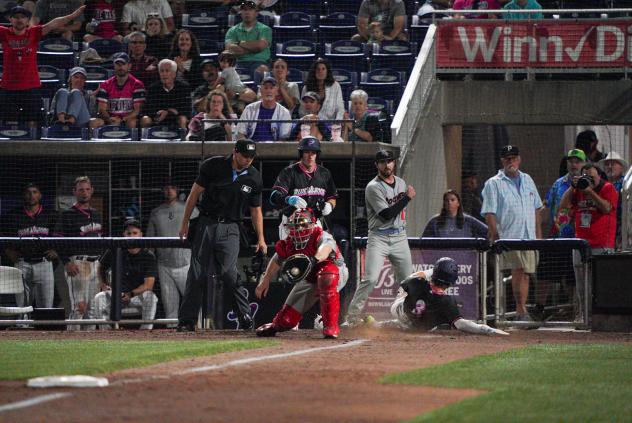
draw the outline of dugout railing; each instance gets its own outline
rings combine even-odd
[[[481,322],[492,322],[499,327],[562,327],[586,329],[591,327],[592,295],[592,276],[589,244],[581,239],[514,240],[506,239],[491,243],[481,238],[409,238],[414,271],[423,270],[432,266],[439,257],[448,256],[454,258],[459,266],[459,278],[448,294],[454,295],[464,317]],[[527,307],[534,322],[515,321],[515,304],[510,288],[511,277],[509,271],[501,271],[501,256],[505,251],[534,250],[542,260],[540,269],[530,277],[530,293],[527,300]],[[385,260],[383,270],[364,310],[365,314],[377,315],[379,319],[390,319],[390,304],[395,298],[399,281],[394,281],[389,261]],[[359,283],[363,275],[364,254],[368,241],[367,237],[356,237],[352,243],[356,259],[355,284]],[[576,251],[576,267],[581,268],[581,281],[575,280],[572,253]],[[562,293],[567,287],[576,287],[580,289],[569,289],[570,293]],[[539,295],[542,290],[548,292],[547,296]],[[544,303],[536,307],[537,301],[542,299]],[[385,286],[396,288],[389,291]],[[475,284],[475,288],[468,287]]]

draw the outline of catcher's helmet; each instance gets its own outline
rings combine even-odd
[[[301,157],[304,151],[312,151],[320,153],[321,151],[320,141],[316,138],[312,136],[306,136],[299,141],[298,146],[299,158]]]
[[[286,226],[288,237],[293,243],[295,248],[298,250],[305,248],[313,231],[315,223],[315,219],[311,211],[307,209],[297,209],[289,216]]]
[[[433,270],[432,277],[432,281],[438,283],[449,286],[454,284],[458,277],[458,267],[455,261],[451,258],[447,257],[443,257],[436,261]]]

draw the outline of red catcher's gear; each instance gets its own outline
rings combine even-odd
[[[339,329],[338,322],[340,306],[339,295],[337,288],[339,277],[338,269],[336,265],[330,262],[326,262],[326,264],[319,267],[317,274],[317,286],[319,294],[321,312],[323,324],[323,335],[327,338],[337,338],[339,334]]]
[[[285,225],[288,233],[288,237],[294,245],[294,249],[301,250],[306,247],[311,236],[315,225],[315,218],[309,209],[297,209],[292,214]]]

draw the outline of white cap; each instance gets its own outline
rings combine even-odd
[[[615,151],[610,151],[605,158],[599,161],[599,165],[603,168],[605,164],[606,161],[615,161],[619,162],[624,169],[623,170],[624,174],[626,172],[628,168],[628,164],[626,160],[622,157]]]

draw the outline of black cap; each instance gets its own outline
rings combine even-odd
[[[209,64],[217,68],[220,68],[219,63],[216,59],[212,58],[208,58],[204,60],[201,63],[200,67],[203,68],[203,66]]]
[[[142,230],[141,224],[140,221],[134,218],[130,218],[125,221],[123,229],[126,230],[127,230],[128,227],[132,226]]]
[[[519,148],[516,146],[508,145],[501,147],[500,158],[504,158],[512,156],[518,156],[519,154]]]
[[[463,171],[462,172],[462,179],[466,179],[475,176],[477,176],[477,172],[475,171],[471,171],[465,170]]]
[[[393,152],[389,150],[378,150],[375,155],[375,161],[378,162],[382,160],[395,160],[395,158]]]
[[[17,5],[19,6],[15,6],[8,11],[10,12],[6,15],[9,17],[13,17],[16,15],[21,14],[28,18],[32,16],[32,13],[27,9],[22,6]]]
[[[119,52],[112,55],[112,62],[115,63],[120,62],[124,62],[125,64],[129,64],[130,62],[130,58],[128,54],[124,52]]]
[[[23,192],[30,188],[35,188],[39,190],[40,190],[40,188],[36,183],[32,182],[27,182],[23,188]]]
[[[241,8],[251,8],[256,9],[257,7],[256,3],[252,0],[242,0],[239,4]]]
[[[256,154],[256,144],[253,140],[247,139],[241,139],[236,142],[235,146],[235,150],[241,154],[248,157],[254,157]]]

